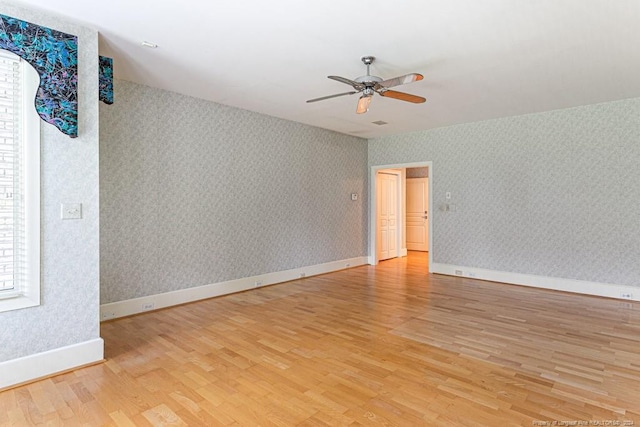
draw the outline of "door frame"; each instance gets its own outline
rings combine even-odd
[[[429,179],[428,183],[429,191],[428,197],[429,201],[429,206],[432,213],[427,218],[429,234],[428,239],[428,254],[429,272],[432,272],[433,258],[433,227],[434,223],[433,194],[433,186],[434,174],[432,161],[426,161],[422,162],[415,162],[407,163],[370,166],[369,187],[369,219],[369,265],[378,265],[377,252],[376,230],[377,226],[377,172],[386,169],[402,169],[420,167],[429,167]]]

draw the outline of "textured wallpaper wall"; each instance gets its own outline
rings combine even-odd
[[[250,276],[366,255],[367,199],[366,195],[367,145],[365,140],[128,82],[115,80],[115,105],[100,105],[101,259],[101,304]],[[360,194],[358,201],[351,201],[350,193]]]
[[[640,98],[462,125],[371,140],[369,144],[369,165],[379,165],[433,160],[433,253],[435,262],[504,271],[627,285],[640,287],[640,130]],[[454,213],[437,210],[444,203],[447,190],[453,195],[450,201],[458,207]]]
[[[98,36],[96,32],[48,15],[16,6],[14,2],[0,1],[1,13],[78,36],[79,138],[71,139],[49,124],[41,122],[41,233],[41,306],[0,313],[0,362],[91,340],[99,337],[99,266],[98,145]],[[60,220],[60,206],[62,202],[83,202],[83,220],[64,221]]]
[[[406,178],[428,178],[428,167],[419,167],[415,168],[407,168],[406,171]]]

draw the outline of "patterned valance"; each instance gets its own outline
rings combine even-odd
[[[61,131],[73,138],[78,136],[77,77],[77,37],[75,36],[0,14],[0,49],[4,49],[17,55],[33,66],[40,76],[40,84],[35,99],[35,106],[38,113],[43,120],[55,126]]]
[[[113,85],[113,59],[108,57],[100,56],[99,59],[99,100],[107,104],[113,104],[114,100]]]

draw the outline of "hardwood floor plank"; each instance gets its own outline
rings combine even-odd
[[[133,422],[126,414],[119,410],[120,411],[115,411],[109,414],[109,415],[117,427],[135,427],[135,424]]]
[[[152,425],[157,426],[187,426],[187,424],[173,411],[165,404],[161,404],[142,413],[142,414]]]
[[[0,393],[0,425],[91,425],[352,426],[390,425],[395,426],[530,426],[536,421],[634,422],[640,426],[640,303],[613,300],[467,279],[427,274],[427,254],[411,252],[408,257],[381,262],[377,267],[364,266],[107,322],[102,325],[107,362]]]

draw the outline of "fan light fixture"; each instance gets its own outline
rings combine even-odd
[[[373,88],[367,87],[363,90],[362,95],[359,99],[357,106],[356,113],[358,114],[362,114],[367,112],[369,108],[370,103],[374,93]]]
[[[357,106],[356,113],[358,114],[362,114],[367,112],[371,101],[371,96],[363,95],[359,98],[359,100]]]

